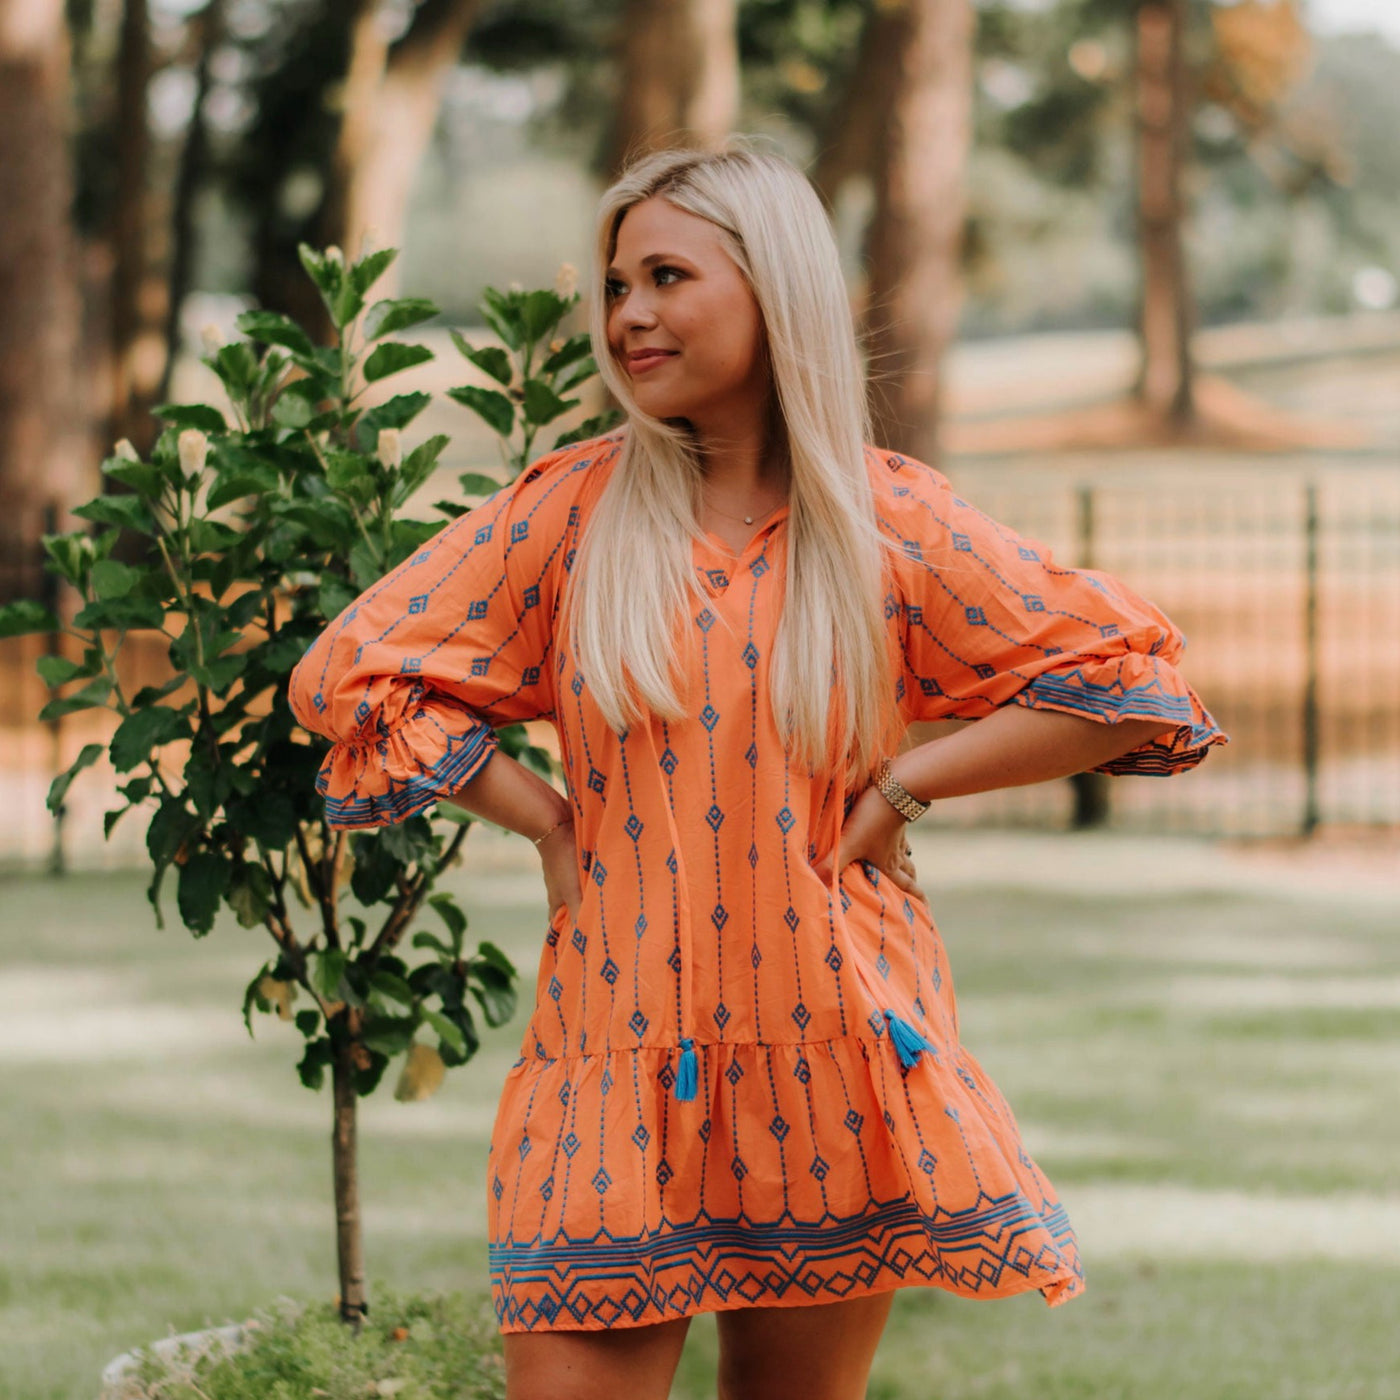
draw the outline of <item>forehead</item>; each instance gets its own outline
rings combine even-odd
[[[637,264],[650,254],[658,252],[681,255],[702,264],[728,259],[719,229],[709,221],[679,208],[657,195],[628,208],[618,227],[613,258],[617,266]]]

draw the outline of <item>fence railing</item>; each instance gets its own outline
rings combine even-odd
[[[953,462],[948,470],[960,492],[988,513],[1051,547],[1060,562],[1104,568],[1162,607],[1187,636],[1182,670],[1232,739],[1194,771],[1168,779],[1132,777],[1043,784],[939,802],[923,820],[925,824],[1066,827],[1097,818],[1121,829],[1237,836],[1305,834],[1323,826],[1400,827],[1400,464],[1366,457],[1193,456],[1187,458],[1135,457]],[[78,714],[51,728],[34,720],[46,697],[33,663],[52,642],[36,637],[0,642],[0,863],[44,864],[60,847],[43,802],[49,779],[87,743],[107,738],[112,726],[102,716]],[[101,832],[105,797],[100,766],[71,792],[66,844],[83,864],[115,865],[141,856],[140,822],[130,818],[106,843]],[[10,596],[36,596],[50,586],[34,552],[7,549],[0,586]],[[129,691],[164,678],[163,638],[139,638],[123,663]]]
[[[1194,457],[1163,463],[1146,456],[1071,460],[953,463],[948,472],[961,492],[989,514],[1049,545],[1062,562],[1105,569],[1163,608],[1188,638],[1181,669],[1232,739],[1194,771],[1169,778],[1116,777],[1104,781],[1109,823],[1118,827],[1239,836],[1306,834],[1323,825],[1400,826],[1400,465],[1370,456]],[[1065,781],[938,803],[926,820],[1070,826],[1077,810],[1074,785]]]

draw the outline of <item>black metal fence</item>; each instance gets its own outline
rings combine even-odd
[[[1104,779],[1109,824],[1118,828],[1238,836],[1306,834],[1321,826],[1400,827],[1400,464],[1373,456],[1159,457],[1116,454],[1098,459],[953,463],[948,471],[959,491],[989,514],[1051,546],[1062,562],[1105,569],[1163,608],[1188,638],[1181,669],[1232,739],[1195,770],[1169,779],[1130,777]],[[937,804],[924,820],[949,824],[1074,825],[1076,790],[1069,781],[960,798]]]

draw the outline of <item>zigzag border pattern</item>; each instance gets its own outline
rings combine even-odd
[[[822,1302],[903,1285],[928,1285],[969,1296],[1059,1288],[1058,1302],[1082,1292],[1083,1273],[1069,1220],[1058,1202],[1038,1212],[1021,1192],[983,1198],[963,1212],[923,1211],[910,1196],[876,1204],[859,1215],[798,1222],[789,1215],[769,1224],[701,1212],[692,1222],[637,1236],[619,1237],[600,1231],[589,1238],[491,1242],[489,1260],[493,1298],[501,1330],[612,1327],[625,1317],[632,1324],[742,1305],[771,1304],[799,1293],[805,1302]],[[1023,1242],[1027,1234],[1049,1234],[1037,1250]]]

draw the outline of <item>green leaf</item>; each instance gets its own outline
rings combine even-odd
[[[458,351],[469,361],[499,383],[508,387],[514,378],[514,369],[512,361],[506,350],[498,346],[475,348],[461,334],[454,329],[449,333]]]
[[[21,600],[0,606],[0,638],[11,637],[36,633],[58,631],[61,625],[56,617],[40,603],[30,600]]]
[[[464,472],[459,475],[458,480],[463,493],[470,496],[489,496],[502,489],[502,483],[489,475],[473,472]]]
[[[556,437],[552,451],[611,432],[622,420],[623,416],[620,410],[610,410],[586,420],[572,429]]]
[[[47,685],[51,687],[58,687],[77,677],[91,674],[89,668],[60,655],[45,655],[36,661],[36,669]]]
[[[227,894],[227,899],[241,926],[249,928],[261,925],[273,904],[274,892],[272,881],[265,868],[260,864],[244,863],[235,869]]]
[[[41,536],[41,542],[48,557],[48,568],[79,589],[84,591],[86,576],[94,557],[94,546],[92,538],[85,532],[71,532],[63,534],[48,534]]]
[[[302,395],[285,391],[278,396],[272,407],[271,414],[272,421],[279,426],[292,429],[304,428],[311,422],[314,415],[313,405]]]
[[[463,939],[468,927],[468,918],[456,903],[452,895],[446,892],[438,892],[429,897],[428,903],[437,913],[447,927],[452,943],[453,957],[460,957]]]
[[[322,573],[317,596],[318,611],[325,620],[331,621],[352,604],[358,595],[353,587],[339,575],[327,571]]]
[[[526,381],[523,391],[523,409],[526,420],[533,425],[543,426],[578,404],[579,400],[564,400],[541,379],[532,378]]]
[[[536,342],[547,337],[571,307],[552,290],[543,289],[527,293],[521,302],[520,321],[524,337],[527,341]]]
[[[188,838],[200,829],[198,819],[177,800],[166,798],[153,815],[147,831],[147,851],[154,864],[159,867],[164,867],[173,861]]]
[[[579,360],[591,351],[591,336],[585,332],[569,337],[560,348],[549,356],[540,367],[539,374],[544,375],[551,375],[556,373]]]
[[[327,454],[326,479],[332,490],[361,506],[369,504],[375,497],[378,489],[374,476],[374,468],[368,460],[356,453],[341,451],[333,451]]]
[[[292,351],[296,356],[310,360],[314,354],[314,347],[304,330],[286,316],[276,312],[263,310],[251,310],[238,315],[235,326],[250,338],[263,343],[280,345]]]
[[[462,386],[447,390],[448,396],[477,413],[499,436],[508,437],[514,426],[514,406],[509,398],[499,392],[472,386]]]
[[[112,495],[99,497],[75,508],[72,514],[99,523],[119,526],[146,534],[155,533],[154,519],[144,501],[136,495]]]
[[[304,1036],[309,1038],[317,1033],[321,1023],[320,1012],[315,1009],[308,1008],[296,1013],[294,1020],[296,1027]]]
[[[425,1007],[422,1013],[424,1021],[433,1028],[456,1055],[465,1059],[468,1053],[466,1039],[461,1029],[448,1017]]]
[[[443,500],[434,503],[434,508],[454,521],[464,515],[469,513],[471,508],[458,502]]]
[[[364,415],[357,427],[357,436],[360,440],[361,451],[368,454],[375,450],[378,432],[385,427],[404,428],[431,403],[431,395],[420,391],[396,395],[368,410]]]
[[[419,931],[412,936],[411,945],[416,948],[429,948],[442,955],[448,957],[454,956],[452,950],[435,935],[425,931]]]
[[[205,850],[194,853],[178,870],[177,902],[182,921],[197,937],[206,935],[212,927],[219,905],[229,881],[231,863],[222,852]]]
[[[384,574],[385,568],[376,549],[366,541],[362,539],[355,543],[350,552],[349,561],[353,583],[361,590],[368,588]]]
[[[297,1067],[297,1072],[304,1086],[313,1090],[319,1090],[324,1082],[325,1068],[330,1065],[332,1058],[332,1049],[330,1041],[326,1036],[307,1042],[303,1056]]]
[[[399,470],[399,480],[394,492],[394,504],[401,507],[409,498],[428,478],[437,466],[440,455],[450,443],[450,438],[438,433],[417,447],[404,459]]]
[[[391,1057],[407,1049],[420,1022],[417,1016],[398,1017],[374,1016],[366,1019],[360,1038],[367,1048],[380,1054]]]
[[[191,732],[188,721],[179,712],[163,706],[150,706],[134,711],[121,722],[110,743],[109,751],[115,772],[125,773],[151,758],[153,750],[176,739],[187,738]]]
[[[93,764],[105,752],[102,744],[89,744],[84,747],[75,761],[61,774],[54,778],[49,789],[46,805],[50,812],[58,814],[69,787],[79,772]]]
[[[522,343],[522,332],[520,312],[518,299],[508,294],[502,294],[494,288],[486,287],[483,292],[479,308],[486,323],[511,350],[518,350]]]
[[[157,498],[161,495],[165,482],[165,476],[158,467],[124,457],[111,457],[104,461],[101,468],[104,474],[129,487],[140,495]]]
[[[379,968],[371,975],[370,982],[371,987],[382,995],[406,1007],[413,1008],[416,999],[412,990],[406,981],[392,973]]]
[[[342,1000],[341,985],[348,959],[343,950],[329,949],[312,954],[310,960],[311,977],[313,985],[326,1001]]]
[[[117,630],[158,629],[163,625],[165,616],[164,608],[158,603],[138,596],[105,600],[97,600],[84,606],[74,617],[74,625],[81,629],[112,629]]]
[[[434,359],[434,352],[426,346],[393,342],[386,342],[376,347],[367,358],[361,369],[366,382],[375,382],[392,374]]]
[[[222,433],[227,431],[227,425],[222,414],[215,408],[202,404],[181,404],[167,403],[152,408],[150,413],[178,429],[195,428],[206,433]]]
[[[425,321],[439,314],[439,308],[431,301],[424,298],[399,298],[378,301],[367,311],[363,325],[363,333],[367,341],[373,341],[383,336]]]
[[[312,248],[307,244],[299,242],[297,252],[303,267],[324,296],[330,298],[338,289],[344,274],[344,269],[342,264],[326,258],[323,253]]]
[[[347,280],[362,297],[393,262],[397,255],[397,249],[389,248],[376,251],[356,260],[349,270]]]
[[[45,722],[83,710],[104,705],[111,692],[111,682],[104,677],[92,681],[86,686],[69,696],[51,701],[40,710],[38,718]]]
[[[142,578],[142,571],[113,559],[102,559],[95,563],[91,572],[91,585],[98,598],[105,600],[123,597],[129,593]]]

